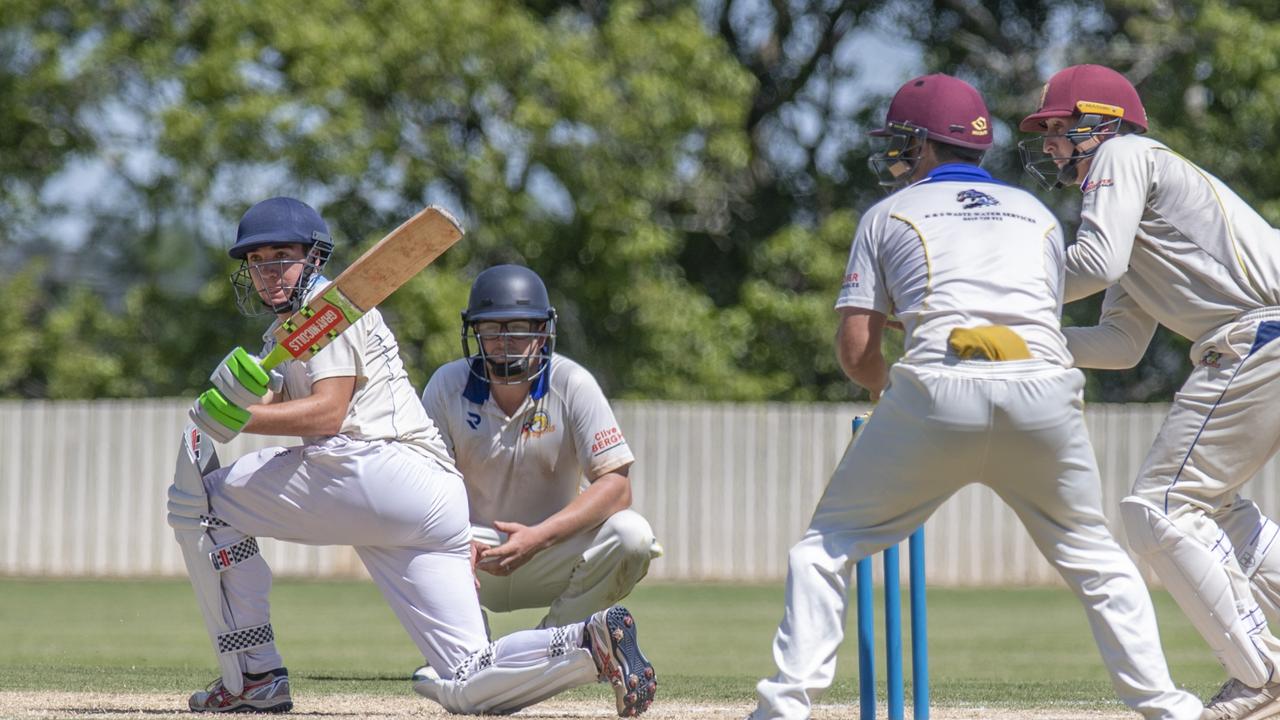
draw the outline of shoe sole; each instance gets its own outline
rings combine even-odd
[[[191,712],[202,713],[216,713],[220,714],[245,713],[251,713],[272,714],[288,712],[293,709],[293,704],[290,700],[267,707],[260,707],[246,704],[242,704],[231,708],[223,709],[206,708],[202,709],[191,708]]]
[[[636,632],[636,625],[633,617],[624,607],[613,607],[606,614],[606,626],[610,634],[611,654],[617,664],[611,669],[614,675],[609,678],[617,697],[617,709],[619,717],[636,717],[649,708],[657,689],[656,674],[652,665],[639,649]]]
[[[1272,702],[1254,711],[1250,714],[1245,716],[1241,720],[1271,720],[1275,718],[1280,718],[1280,701],[1272,701]]]

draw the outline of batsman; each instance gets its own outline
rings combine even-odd
[[[462,480],[407,377],[395,338],[374,307],[362,307],[363,315],[327,304],[313,319],[339,312],[353,321],[344,331],[328,330],[323,349],[283,362],[278,373],[241,348],[230,352],[210,377],[213,387],[196,399],[182,440],[174,482],[169,491],[169,515],[221,668],[221,677],[188,699],[195,712],[280,712],[293,708],[288,673],[276,645],[269,610],[270,570],[259,552],[256,536],[268,536],[300,543],[352,546],[435,675],[414,684],[414,689],[457,714],[510,713],[569,688],[599,680],[613,685],[619,715],[635,715],[647,709],[657,685],[653,668],[637,647],[635,618],[623,607],[611,607],[553,628],[515,633],[490,644],[473,587],[467,499]],[[232,279],[242,312],[276,316],[264,339],[262,358],[275,359],[280,325],[298,326],[285,342],[301,348],[319,334],[305,316],[324,299],[351,306],[333,290],[360,290],[351,274],[360,266],[371,284],[394,275],[386,258],[372,257],[399,229],[359,260],[330,286],[320,275],[333,249],[327,225],[313,208],[293,198],[277,197],[256,204],[243,215],[230,256],[242,262]],[[302,445],[264,448],[220,468],[212,441],[227,443],[242,432],[301,437]],[[437,224],[450,243],[461,234],[450,218]],[[426,232],[422,244],[433,244],[432,232]]]

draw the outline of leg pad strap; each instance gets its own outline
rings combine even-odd
[[[217,650],[219,654],[238,653],[256,649],[271,644],[274,640],[274,632],[270,623],[243,628],[216,635]]]
[[[259,548],[256,538],[247,536],[236,541],[218,546],[208,554],[211,563],[214,570],[220,573],[245,561],[259,554]]]

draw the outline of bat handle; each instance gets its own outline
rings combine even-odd
[[[291,355],[281,344],[277,344],[260,362],[262,368],[269,371],[287,360],[291,359]]]

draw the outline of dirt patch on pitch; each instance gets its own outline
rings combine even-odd
[[[73,718],[90,717],[108,720],[119,718],[191,718],[204,716],[178,711],[185,699],[170,695],[0,691],[0,718]],[[383,697],[356,695],[326,695],[300,699],[286,717],[331,720],[335,718],[453,718],[435,703],[410,697]],[[937,720],[1067,720],[1132,718],[1131,712],[1062,709],[1029,709],[949,708],[933,707],[929,715]],[[720,704],[665,701],[659,700],[645,717],[651,720],[742,720],[753,707],[746,704]],[[550,701],[518,713],[517,718],[608,718],[616,716],[612,709],[599,703]],[[812,716],[816,720],[832,720],[854,717],[851,706],[819,705]]]

